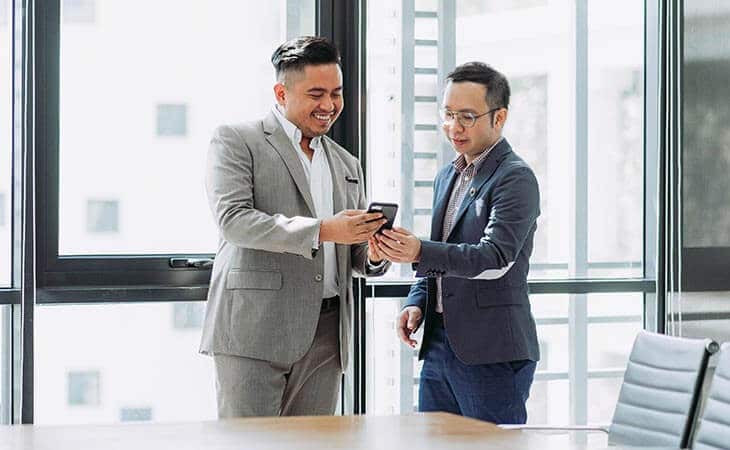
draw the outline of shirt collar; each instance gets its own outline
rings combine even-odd
[[[280,123],[285,133],[294,146],[296,150],[300,150],[300,145],[302,138],[302,133],[300,129],[286,118],[279,104],[275,104],[272,109],[275,116]],[[315,137],[310,140],[310,147],[313,149],[317,149],[322,148],[322,139],[320,135]]]
[[[491,147],[479,154],[479,156],[470,162],[472,163],[467,164],[464,154],[460,154],[452,163],[454,167],[458,173],[462,173],[468,166],[473,166],[474,172],[478,172],[481,166],[484,162],[489,154],[505,137],[500,137]]]

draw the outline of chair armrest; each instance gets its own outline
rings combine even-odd
[[[608,433],[608,426],[582,426],[578,425],[570,426],[537,425],[532,425],[506,424],[504,425],[498,425],[499,428],[510,430],[532,430],[555,431],[594,431]]]

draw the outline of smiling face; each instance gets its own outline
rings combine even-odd
[[[326,134],[340,114],[343,108],[342,85],[342,73],[338,64],[324,64],[320,65],[307,65],[300,71],[295,71],[288,74],[283,82],[277,83],[274,87],[277,103],[283,108],[285,117],[300,129],[304,137],[311,138]]]
[[[457,120],[447,121],[442,124],[442,129],[455,151],[464,155],[469,162],[481,153],[492,146],[501,136],[503,127],[507,117],[507,111],[504,107],[495,111],[480,117],[476,120],[473,127],[469,128],[463,126]],[[486,98],[486,88],[483,84],[469,81],[457,82],[450,81],[445,88],[442,108],[452,112],[472,113],[477,116],[481,115],[490,110],[501,105],[488,105]]]

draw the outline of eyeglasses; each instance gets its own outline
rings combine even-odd
[[[471,112],[457,112],[442,108],[439,108],[439,116],[442,123],[453,123],[455,119],[463,128],[469,128],[474,127],[478,119],[502,108],[501,106],[490,110],[482,114],[475,114]]]

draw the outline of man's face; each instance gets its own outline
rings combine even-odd
[[[274,88],[277,102],[282,106],[286,118],[300,129],[305,137],[310,138],[326,134],[341,112],[343,107],[342,86],[342,74],[338,64],[324,64],[322,65],[306,65],[303,71],[289,73],[284,83],[277,83]]]
[[[456,152],[472,157],[477,155],[492,146],[500,137],[507,114],[507,109],[500,109],[476,119],[472,128],[465,127],[457,120],[445,121],[442,125],[443,131]],[[469,113],[480,116],[495,107],[486,103],[486,87],[480,83],[470,82],[449,82],[445,88],[442,108],[453,113]]]

